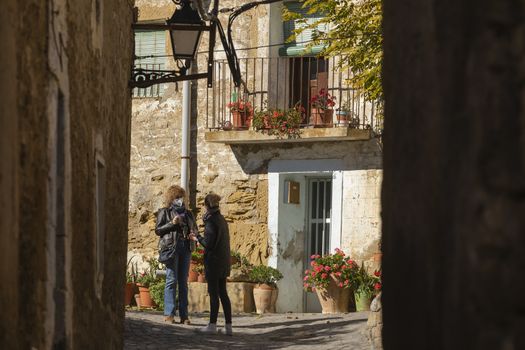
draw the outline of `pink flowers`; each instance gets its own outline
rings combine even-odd
[[[381,290],[382,286],[383,285],[379,282],[377,282],[376,284],[375,282],[374,289],[377,291]]]
[[[230,111],[234,112],[236,111],[242,113],[246,113],[251,114],[253,113],[253,109],[252,105],[248,102],[240,100],[241,101],[232,102],[228,103],[227,106],[230,110]]]
[[[308,284],[308,290],[315,288],[327,288],[331,283],[341,288],[348,288],[352,286],[357,270],[357,265],[353,260],[346,256],[344,252],[338,248],[333,252],[335,253],[322,256],[318,254],[314,254],[310,256],[312,260],[310,264],[312,266],[311,270],[306,270],[303,283]]]

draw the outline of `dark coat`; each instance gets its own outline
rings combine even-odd
[[[172,207],[168,208],[163,208],[158,211],[155,232],[160,238],[159,243],[159,249],[163,246],[169,246],[173,244],[177,244],[179,240],[184,239],[184,236],[189,234],[189,231],[193,231],[197,232],[197,226],[193,214],[188,210],[183,210],[186,225],[174,224],[171,222],[177,213]],[[191,244],[187,244],[188,250],[193,250],[194,246]]]
[[[205,272],[207,280],[225,278],[229,276],[231,268],[230,253],[230,240],[227,222],[218,209],[215,209],[206,214],[204,218],[205,227],[204,236],[198,236],[199,242],[204,246],[205,250],[204,257]]]

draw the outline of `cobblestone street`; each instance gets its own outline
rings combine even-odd
[[[234,337],[223,335],[199,335],[195,330],[207,324],[207,314],[191,315],[192,325],[167,324],[163,322],[164,316],[159,312],[127,311],[125,325],[125,350],[144,349],[294,349],[339,349],[366,350],[370,348],[364,334],[368,312],[333,315],[311,314],[266,314],[262,316],[246,314],[234,315]],[[223,324],[219,318],[218,328],[223,328]]]

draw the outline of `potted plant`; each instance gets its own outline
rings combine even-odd
[[[373,297],[376,294],[381,290],[381,285],[380,278],[381,274],[380,271],[375,271],[373,275],[370,275],[362,264],[360,268],[357,270],[356,277],[354,280],[354,295],[356,307],[356,311],[366,311],[370,310],[370,304]]]
[[[353,286],[358,268],[357,264],[341,250],[337,248],[334,254],[329,254],[324,256],[316,255],[311,255],[311,269],[305,271],[304,283],[303,285],[306,291],[315,291],[318,297],[322,307],[322,313],[336,313],[347,312],[349,307],[350,290]]]
[[[164,296],[165,284],[165,279],[163,278],[164,279],[159,279],[157,280],[149,286],[149,289],[151,298],[157,307],[158,310],[164,310]]]
[[[149,289],[150,285],[154,284],[157,280],[156,274],[156,270],[159,269],[159,264],[157,259],[152,258],[147,261],[149,266],[146,270],[141,273],[137,280],[137,286],[139,287],[140,301],[140,307],[147,307],[151,308],[155,306],[155,304],[151,297]]]
[[[262,110],[254,113],[253,118],[251,124],[254,129],[259,130],[265,130],[270,129],[270,121],[272,113],[272,111],[270,110]]]
[[[203,263],[200,263],[195,266],[194,270],[197,274],[197,282],[202,283],[206,283],[206,280],[204,272],[204,267]]]
[[[323,127],[332,126],[333,122],[333,107],[335,106],[335,102],[336,98],[329,93],[326,89],[321,89],[318,94],[313,96],[310,100],[311,108],[310,124],[316,126]]]
[[[233,128],[238,129],[248,128],[250,126],[250,122],[253,115],[253,109],[252,105],[248,102],[243,100],[239,100],[228,103],[227,107],[228,107],[232,116],[232,124]]]
[[[277,269],[264,265],[254,266],[249,273],[249,277],[252,282],[257,283],[253,290],[253,292],[257,313],[262,314],[266,312],[275,313],[275,306],[278,295],[278,290],[276,282],[283,278],[283,275]]]
[[[126,277],[125,296],[124,305],[127,306],[131,305],[136,288],[136,284],[138,275],[137,270],[137,263],[132,261],[133,257],[128,260],[127,266]]]
[[[277,135],[280,137],[289,137],[287,138],[296,137],[299,135],[299,129],[302,118],[304,111],[304,107],[297,105],[293,108],[285,111],[277,110],[273,110],[270,120],[270,134]]]
[[[198,265],[203,263],[204,259],[204,249],[203,247],[199,245],[192,253],[188,278],[188,282],[196,282],[198,278],[198,274],[196,271],[196,269]]]
[[[231,271],[230,275],[227,279],[228,282],[250,282],[249,273],[253,267],[245,256],[236,251],[231,251]]]

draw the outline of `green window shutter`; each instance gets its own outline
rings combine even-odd
[[[315,29],[307,29],[297,35],[294,41],[286,44],[280,50],[280,55],[285,56],[296,56],[308,54],[314,55],[318,53],[322,50],[323,46],[315,46],[308,50],[304,48],[312,41],[314,30],[325,31],[328,29],[326,25],[322,24]],[[297,1],[287,2],[284,4],[289,11],[299,14],[302,18],[306,20],[306,23],[301,23],[305,20],[291,20],[283,22],[284,36],[285,42],[294,32],[294,30],[306,27],[307,26],[316,22],[323,17],[320,13],[309,14],[307,8],[302,8],[302,3]]]
[[[135,67],[147,69],[162,70],[166,69],[167,54],[168,54],[166,43],[166,31],[158,31],[148,30],[146,31],[135,31],[135,56],[137,57],[135,61]],[[151,87],[143,89],[134,89],[133,95],[136,97],[156,97],[161,96],[165,86],[163,85],[155,85]]]

